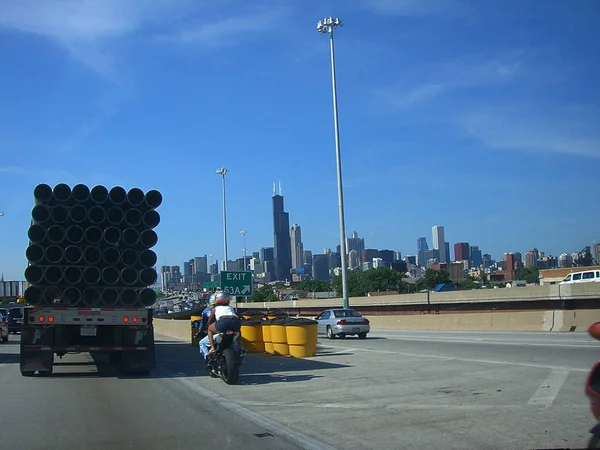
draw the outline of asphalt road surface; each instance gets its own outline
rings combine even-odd
[[[230,386],[208,377],[195,349],[188,344],[161,337],[157,345],[157,368],[149,378],[121,377],[99,358],[93,359],[88,355],[69,355],[56,363],[53,377],[21,378],[18,369],[18,336],[11,336],[9,344],[0,344],[0,417],[2,443],[9,448],[191,448],[197,445],[224,448],[304,448],[308,449],[419,448],[504,449],[585,447],[593,420],[582,389],[588,372],[600,355],[600,343],[583,334],[392,331],[371,333],[366,340],[351,338],[330,340],[320,339],[316,358],[298,359],[260,354],[249,355],[243,366],[239,386]]]

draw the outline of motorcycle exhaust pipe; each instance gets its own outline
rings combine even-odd
[[[37,286],[29,286],[24,293],[24,299],[27,304],[32,305],[39,305],[43,300],[43,289]]]
[[[40,244],[44,242],[46,237],[46,229],[40,225],[35,224],[30,226],[28,230],[28,237],[31,243],[36,244]]]
[[[145,286],[149,286],[154,284],[157,280],[157,274],[155,270],[150,268],[145,268],[140,271],[139,276],[140,283]]]
[[[153,210],[149,210],[144,214],[143,219],[143,223],[145,227],[150,229],[154,228],[159,225],[160,221],[160,215],[157,211]]]
[[[121,270],[120,277],[121,281],[124,285],[131,286],[137,283],[138,279],[138,271],[132,267],[128,267]]]
[[[52,244],[60,244],[65,238],[65,228],[59,225],[54,225],[47,229],[47,237],[48,241]]]
[[[102,255],[100,249],[94,246],[89,246],[84,249],[83,258],[84,262],[88,265],[92,266],[96,265],[101,261]]]
[[[31,284],[37,284],[41,282],[44,278],[44,272],[41,266],[31,265],[26,268],[24,275],[27,281]]]
[[[151,250],[145,250],[140,254],[139,261],[140,259],[140,264],[145,268],[150,268],[154,267],[157,261],[157,256],[155,252]]]
[[[49,245],[45,250],[45,258],[49,264],[59,264],[63,259],[64,255],[64,251],[60,246],[56,245]]]
[[[67,207],[63,205],[57,205],[51,208],[51,218],[53,222],[57,224],[61,224],[65,222],[69,219],[69,211]]]
[[[77,225],[72,225],[66,229],[66,239],[69,244],[73,244],[75,245],[79,244],[83,241],[85,236],[83,228]]]
[[[144,204],[145,199],[145,195],[143,191],[141,189],[137,188],[131,188],[127,193],[127,201],[130,205],[134,207],[138,207]]]
[[[71,245],[66,248],[64,254],[66,263],[74,265],[76,264],[80,264],[83,258],[83,252],[80,246]]]
[[[116,186],[109,190],[109,200],[115,205],[120,205],[124,203],[126,201],[127,197],[127,193],[123,187],[119,186]]]
[[[94,285],[98,284],[101,280],[101,274],[100,270],[96,267],[92,266],[89,266],[84,269],[82,274],[84,283],[90,285]]]
[[[107,288],[102,291],[101,298],[101,304],[105,306],[116,306],[119,302],[119,293],[116,289],[112,288]]]
[[[123,222],[124,218],[124,214],[123,210],[119,207],[118,206],[114,206],[109,209],[107,213],[107,220],[110,225],[119,225]]]
[[[49,305],[56,304],[61,302],[62,294],[61,289],[54,287],[49,287],[44,290],[43,294],[43,298],[41,303],[44,305]]]
[[[138,255],[136,251],[132,249],[125,249],[121,254],[121,259],[122,263],[126,266],[135,266],[138,262]]]
[[[39,204],[35,206],[32,210],[32,219],[35,224],[39,224],[46,223],[50,218],[50,210],[47,206]]]
[[[88,219],[88,211],[83,205],[77,204],[70,209],[69,216],[71,221],[78,224],[82,223]]]
[[[124,306],[135,306],[137,302],[138,298],[138,296],[135,290],[133,289],[126,289],[128,288],[121,290],[120,297],[120,303]]]
[[[118,264],[120,259],[120,252],[114,247],[106,247],[103,251],[102,259],[109,266]]]
[[[63,279],[64,274],[62,268],[55,266],[47,266],[44,272],[44,279],[47,284],[51,284],[55,285],[60,283]]]
[[[79,203],[84,203],[88,201],[90,197],[90,191],[87,185],[83,184],[78,184],[73,187],[72,192],[72,196],[75,201]]]
[[[145,195],[145,202],[147,206],[153,209],[154,209],[158,208],[161,204],[163,199],[162,195],[159,191],[155,190],[149,190]]]
[[[67,184],[61,183],[55,186],[52,192],[52,196],[55,201],[63,203],[63,202],[67,202],[70,200],[72,192],[70,187]]]
[[[82,279],[82,272],[81,268],[74,266],[70,266],[64,269],[64,279],[67,284],[72,285],[76,285],[80,283]]]
[[[82,296],[82,301],[84,305],[89,306],[98,306],[101,302],[102,298],[101,293],[97,288],[88,287],[83,290]]]
[[[151,306],[156,302],[157,296],[156,292],[152,289],[148,288],[143,288],[145,289],[140,290],[138,294],[138,300],[141,305],[146,307],[150,307]]]
[[[102,229],[96,226],[90,226],[85,229],[85,239],[87,243],[91,245],[95,245],[99,244],[102,240],[103,234]]]
[[[81,302],[82,298],[82,294],[80,290],[75,287],[71,286],[64,289],[61,298],[63,302],[70,306],[77,306]]]
[[[90,198],[93,203],[98,204],[104,204],[108,199],[109,193],[106,187],[102,185],[98,185],[91,189],[90,194]]]
[[[112,266],[107,266],[109,267],[105,267],[102,271],[102,281],[103,283],[108,285],[112,285],[116,284],[119,280],[120,276],[119,270]]]
[[[126,211],[125,216],[125,223],[130,227],[135,227],[139,225],[142,221],[142,213],[137,209],[131,208]]]
[[[38,184],[34,189],[34,194],[35,204],[38,205],[43,204],[47,205],[51,201],[52,197],[52,189],[49,185],[45,184]]]
[[[103,224],[106,219],[106,214],[105,209],[100,206],[97,205],[92,207],[89,211],[88,216],[90,222],[95,225],[99,225]]]
[[[145,230],[141,233],[140,242],[141,246],[146,249],[149,249],[158,243],[158,236],[154,230]]]
[[[42,246],[33,244],[35,245],[29,245],[26,251],[26,256],[27,260],[33,264],[41,264],[44,259],[44,250]]]
[[[129,247],[132,247],[137,245],[140,239],[140,235],[138,231],[136,229],[132,228],[128,228],[123,231],[122,235],[122,239],[123,243],[124,244]]]

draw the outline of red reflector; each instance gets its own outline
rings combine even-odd
[[[147,319],[145,317],[141,319],[142,321],[142,323],[146,323]]]
[[[39,319],[37,319],[41,322],[45,322],[43,321],[45,320],[43,316],[39,316]]]
[[[48,318],[48,322],[52,322],[54,321],[54,317],[53,316],[49,316]]]
[[[363,322],[363,324],[369,324],[369,320],[368,319],[364,319]]]
[[[132,319],[133,323],[137,323],[138,322],[138,318],[136,317],[135,317]]]
[[[127,323],[129,322],[129,318],[128,317],[124,317],[123,320],[126,324]]]

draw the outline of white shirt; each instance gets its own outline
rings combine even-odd
[[[227,305],[220,305],[215,307],[215,319],[218,320],[222,317],[225,316],[235,316],[235,311],[231,306]]]

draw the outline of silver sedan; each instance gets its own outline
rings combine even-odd
[[[318,322],[318,334],[326,334],[329,339],[333,339],[338,336],[342,338],[348,335],[356,335],[361,339],[365,339],[370,330],[369,320],[365,318],[357,311],[353,309],[330,309],[324,311],[314,319]]]

